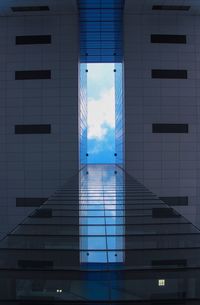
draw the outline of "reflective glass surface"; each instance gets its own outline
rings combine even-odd
[[[80,259],[81,263],[109,263],[109,258],[108,251],[111,250],[113,251],[122,250],[124,247],[123,243],[124,239],[124,214],[125,216],[123,197],[124,199],[123,186],[124,175],[122,170],[117,175],[113,170],[113,166],[87,165],[87,172],[82,171],[80,177],[80,186],[81,184],[80,193],[80,214],[79,223],[86,226],[80,226],[80,250],[87,250],[87,256],[84,252],[80,251]],[[115,256],[112,258],[112,262],[123,262],[123,254],[119,257]],[[95,210],[89,210],[91,201],[96,208]],[[94,230],[96,236],[90,236],[93,235],[93,229],[96,225],[98,229]],[[105,251],[105,255],[103,256],[98,253],[103,250]],[[87,211],[81,208],[83,205],[88,207]],[[120,210],[117,209],[119,201],[120,203]],[[85,237],[81,237],[85,231]],[[114,235],[111,238],[110,235]],[[118,201],[118,196],[120,197]]]
[[[122,21],[124,2],[124,0],[78,0],[78,4],[80,16],[80,61],[83,63],[99,63],[101,62],[106,63],[111,63],[122,62]]]
[[[136,180],[125,173],[120,167],[113,165],[89,165],[80,171],[80,175],[72,178],[68,183],[58,190],[40,207],[31,214],[0,242],[0,304],[16,304],[21,305],[46,304],[146,304],[151,305],[174,304],[199,304],[200,296],[199,288],[200,278],[200,232],[192,223],[163,202],[154,194]]]

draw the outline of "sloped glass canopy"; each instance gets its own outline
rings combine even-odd
[[[5,238],[0,243],[0,304],[18,304],[22,305],[44,304],[124,304],[199,304],[200,294],[199,286],[200,278],[200,233],[198,229],[173,209],[169,207],[143,185],[125,173],[120,167],[113,165],[89,165],[80,171],[80,182],[78,175],[74,177],[52,195],[41,207],[37,209]]]

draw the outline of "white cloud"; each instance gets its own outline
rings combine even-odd
[[[96,82],[101,81],[101,82],[106,80],[107,81],[112,82],[114,78],[113,70],[114,68],[114,64],[110,64],[106,63],[107,64],[98,63],[96,64],[88,64],[87,67],[89,72],[88,75],[88,81],[94,81]]]
[[[105,91],[101,94],[99,99],[92,99],[92,98],[88,100],[88,139],[92,139],[103,140],[110,128],[114,128],[115,126],[115,101],[114,86],[110,89]]]

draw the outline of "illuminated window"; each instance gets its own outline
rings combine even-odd
[[[158,286],[165,286],[165,279],[159,279],[158,282]]]

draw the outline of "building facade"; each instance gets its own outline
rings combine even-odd
[[[199,224],[199,169],[198,165],[199,91],[199,40],[200,6],[197,0],[138,0],[42,0],[40,4],[30,0],[8,0],[0,5],[1,38],[0,43],[0,112],[1,178],[0,193],[1,202],[0,233],[3,238],[0,242],[0,305],[34,305],[81,304],[94,305],[98,304],[185,305],[199,304],[200,261],[199,256],[200,237]],[[115,63],[116,125],[116,163],[109,165],[87,165],[87,63],[110,62]]]
[[[200,221],[199,212],[199,131],[199,65],[200,61],[199,52],[200,39],[199,32],[199,10],[198,1],[148,1],[132,1],[126,0],[124,14],[124,70],[125,120],[125,166],[127,171],[170,205],[175,206],[176,210],[180,212],[198,226]]]
[[[1,5],[0,12],[1,16],[0,20],[1,28],[0,68],[1,78],[0,107],[1,111],[0,130],[1,160],[0,183],[1,212],[0,219],[0,237],[8,232],[36,207],[41,205],[51,194],[71,176],[78,172],[79,166],[79,133],[78,129],[79,119],[79,105],[78,101],[79,87],[79,42],[78,11],[75,1],[50,1],[44,5],[35,6],[33,1],[6,1]]]

